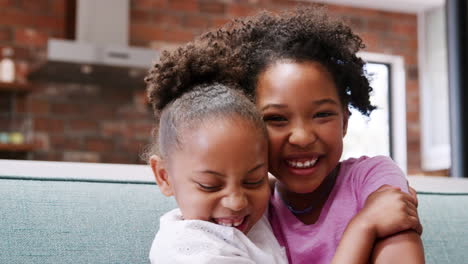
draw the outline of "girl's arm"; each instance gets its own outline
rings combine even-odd
[[[371,259],[377,263],[383,263],[388,260],[389,262],[394,260],[387,259],[389,255],[393,254],[394,250],[398,251],[403,247],[409,246],[406,255],[412,260],[407,263],[422,263],[415,261],[422,251],[417,248],[417,243],[408,242],[417,240],[412,233],[419,237],[418,233],[422,233],[422,228],[419,222],[416,208],[417,200],[415,197],[402,192],[398,188],[387,186],[382,186],[369,196],[364,207],[349,223],[343,235],[334,257],[331,263],[368,263]],[[417,232],[408,232],[413,240],[406,240],[407,233],[403,233],[388,237],[389,236],[409,229],[413,229]],[[378,246],[374,248],[377,238],[382,238],[389,237],[378,242]],[[417,253],[413,258],[411,252]],[[403,251],[397,254],[403,255]]]
[[[425,263],[424,256],[424,251],[421,239],[419,234],[412,230],[408,230],[391,236],[381,240],[378,240],[373,250],[372,254],[371,263],[417,263]]]
[[[413,230],[404,231],[397,234],[378,241],[373,248],[375,239],[371,232],[364,226],[347,229],[334,256],[332,263],[369,263],[369,256],[371,256],[370,263],[425,263],[423,247],[419,234]]]
[[[379,240],[378,239],[372,253],[372,263],[425,263],[424,256],[424,248],[420,236],[421,232],[417,233],[411,230],[408,230]],[[409,191],[414,198],[416,198],[416,207],[417,205],[417,199],[416,192],[413,188],[409,187]]]
[[[333,264],[348,263],[358,264],[359,263],[369,263],[369,256],[371,255],[374,242],[375,242],[375,235],[371,227],[364,223],[361,223],[353,218],[347,227],[344,233],[331,263]]]

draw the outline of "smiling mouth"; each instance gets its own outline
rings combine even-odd
[[[242,217],[235,217],[217,218],[213,218],[214,223],[224,226],[229,227],[233,227],[238,229],[243,232],[246,227],[247,220],[248,216],[244,216]]]
[[[317,163],[318,159],[318,157],[310,159],[293,160],[291,158],[290,160],[286,160],[287,165],[295,169],[306,169],[311,168]]]

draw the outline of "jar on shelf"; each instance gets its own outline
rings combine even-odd
[[[14,82],[15,80],[15,65],[13,59],[13,55],[14,53],[12,48],[10,47],[5,47],[4,49],[3,47],[1,54],[2,56],[0,62],[0,81],[3,82]]]
[[[9,140],[11,144],[23,144],[24,142],[24,137],[23,133],[14,131],[16,132],[11,132],[9,136]]]
[[[0,144],[8,144],[10,139],[9,138],[9,134],[10,133],[6,132],[1,131],[0,134]]]

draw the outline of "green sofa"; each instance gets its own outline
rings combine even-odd
[[[174,200],[163,196],[153,182],[149,169],[145,166],[106,165],[105,168],[95,169],[101,165],[10,161],[0,159],[0,263],[148,263],[148,254],[152,240],[158,228],[160,215],[176,206]],[[427,263],[468,263],[468,181],[422,178],[417,177],[409,179],[419,192],[419,214],[424,227],[423,239]]]

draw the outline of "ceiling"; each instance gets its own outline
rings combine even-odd
[[[351,6],[367,8],[375,9],[408,13],[417,13],[430,8],[439,7],[445,4],[445,0],[315,0],[312,2],[318,2]]]

